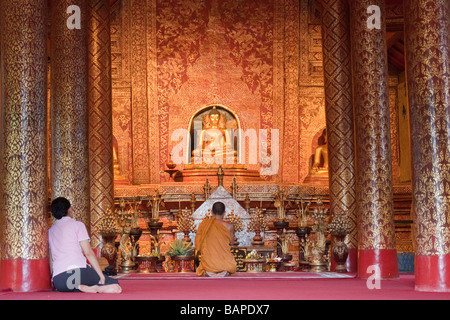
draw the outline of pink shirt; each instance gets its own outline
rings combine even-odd
[[[69,217],[64,217],[57,221],[49,230],[49,245],[51,253],[53,277],[69,270],[76,268],[86,268],[86,260],[81,247],[80,242],[86,240],[91,240],[84,224]]]

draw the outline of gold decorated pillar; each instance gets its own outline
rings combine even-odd
[[[1,0],[0,5],[1,35],[2,95],[3,99],[1,125],[2,130],[1,153],[1,182],[0,241],[2,248],[0,274],[0,290],[27,291],[45,290],[50,288],[50,273],[48,257],[48,245],[47,182],[46,125],[47,110],[47,54],[46,49],[47,27],[47,0]]]
[[[356,186],[359,240],[358,245],[358,274],[360,278],[367,278],[377,273],[383,278],[398,278],[398,267],[395,237],[393,203],[393,191],[390,128],[390,116],[388,86],[388,65],[387,56],[385,0],[359,0],[350,2],[353,80],[357,167],[357,182]]]
[[[450,1],[446,0],[425,1],[421,0],[409,0],[404,2],[405,10],[405,25],[408,91],[411,116],[411,125],[413,208],[415,227],[415,273],[416,291],[450,292],[450,239],[449,235],[450,223],[450,99]]]
[[[97,229],[104,212],[113,207],[114,203],[113,145],[112,120],[111,62],[110,23],[110,9],[109,0],[91,0],[89,4],[88,45],[88,54],[89,76],[88,80],[89,100],[89,159],[90,181],[91,237],[91,247],[99,249],[102,239]]]
[[[51,4],[51,96],[52,112],[51,116],[52,128],[52,158],[51,179],[52,199],[59,197],[66,197],[72,204],[75,219],[82,222],[90,229],[90,200],[88,138],[88,98],[87,25],[87,1],[79,0],[53,0]]]
[[[356,181],[354,133],[352,85],[351,54],[349,8],[347,0],[322,0],[322,23],[325,93],[327,127],[330,194],[330,210],[332,214],[345,214],[352,223],[352,231],[347,238],[347,244],[349,248],[349,256],[347,260],[347,270],[351,272],[357,272],[357,255],[358,241],[356,207],[356,194],[355,185]]]

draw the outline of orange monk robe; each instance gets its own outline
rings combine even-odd
[[[227,271],[231,274],[236,273],[237,265],[234,256],[232,255],[230,246],[231,236],[229,229],[228,229],[213,217],[203,221],[200,225],[196,236],[195,243],[196,250],[201,251],[201,261],[196,273],[199,276],[205,276],[205,272],[217,273]]]

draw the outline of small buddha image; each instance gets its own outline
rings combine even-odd
[[[323,174],[322,175],[328,174],[328,158],[327,137],[327,133],[325,128],[322,134],[320,138],[319,136],[319,145],[316,149],[315,151],[313,165],[312,165],[310,174],[313,175]]]
[[[192,162],[199,164],[205,163],[210,164],[216,163],[217,164],[232,164],[236,163],[237,152],[233,142],[233,130],[227,129],[227,123],[226,116],[220,112],[215,106],[204,117],[202,123],[202,128],[201,133],[197,135],[196,147],[192,153]]]

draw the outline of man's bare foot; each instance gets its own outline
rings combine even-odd
[[[100,287],[96,285],[92,286],[80,285],[78,288],[78,290],[84,293],[98,293]]]
[[[117,284],[114,284],[110,285],[102,286],[98,287],[98,293],[104,293],[115,294],[119,294],[122,292],[122,288]]]

